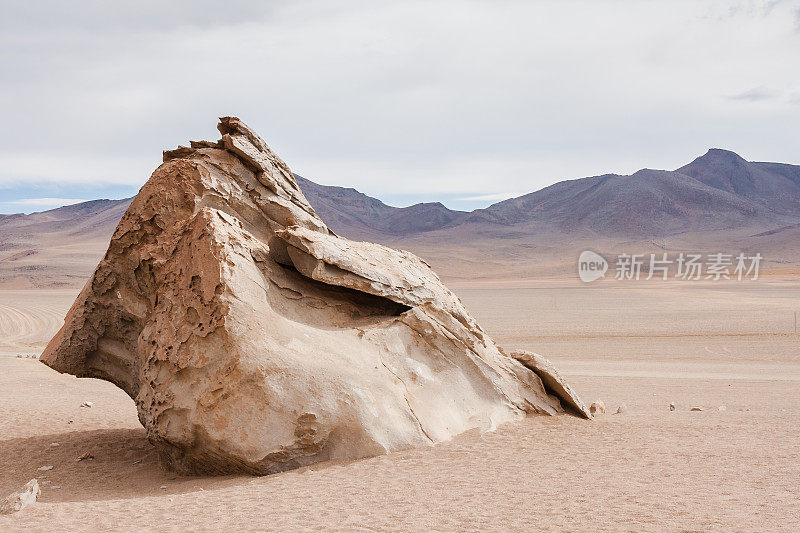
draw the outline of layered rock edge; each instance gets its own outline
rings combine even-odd
[[[505,354],[469,314],[459,298],[447,288],[424,261],[410,253],[367,242],[354,242],[335,235],[314,212],[287,166],[256,133],[236,117],[221,117],[218,128],[223,137],[217,142],[200,141],[165,152],[163,161],[140,191],[118,225],[106,253],[66,316],[65,323],[43,352],[41,361],[59,372],[111,381],[135,400],[138,416],[164,467],[185,474],[273,473],[326,460],[362,458],[412,446],[441,442],[470,429],[488,430],[529,413],[551,415],[563,412],[559,394],[541,373]]]

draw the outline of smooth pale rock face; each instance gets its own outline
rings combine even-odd
[[[564,405],[568,407],[581,417],[588,419],[592,419],[592,414],[577,394],[561,376],[550,360],[536,353],[525,351],[516,351],[511,353],[511,356],[538,375],[542,381],[548,393],[550,393],[558,397]]]
[[[32,479],[23,487],[19,490],[9,495],[0,505],[0,514],[11,514],[19,511],[31,504],[37,501],[41,493],[38,481],[36,479]]]
[[[164,153],[165,160],[136,197],[115,232],[108,251],[69,312],[64,325],[42,354],[42,361],[57,371],[112,381],[135,400],[139,417],[166,468],[185,473],[271,473],[330,459],[366,457],[411,446],[437,443],[474,427],[486,430],[529,413],[552,415],[563,411],[557,396],[548,395],[538,375],[503,353],[424,261],[409,253],[341,238],[330,232],[308,203],[287,166],[243,122],[231,117],[220,119],[221,142],[202,141]]]

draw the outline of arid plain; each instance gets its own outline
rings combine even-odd
[[[610,175],[566,182],[471,213],[452,211],[437,203],[394,208],[351,189],[318,185],[295,175],[317,213],[338,234],[409,250],[428,261],[484,328],[506,351],[529,350],[548,356],[587,404],[600,399],[608,410],[589,421],[570,416],[532,417],[487,432],[471,431],[436,445],[403,450],[363,460],[328,462],[269,476],[181,477],[162,469],[132,400],[109,382],[60,374],[36,361],[107,247],[111,234],[131,200],[98,200],[34,214],[0,216],[0,497],[37,478],[43,490],[39,502],[11,516],[0,516],[0,530],[79,529],[215,530],[225,528],[268,530],[334,529],[339,530],[697,530],[796,531],[800,526],[800,394],[800,339],[795,318],[800,308],[796,201],[800,201],[800,166],[747,162],[732,152],[712,150],[676,172],[642,171],[633,176]],[[575,261],[584,249],[612,258],[623,252],[638,254],[740,252],[764,255],[758,280],[615,280],[613,266],[602,281],[581,283]]]
[[[15,515],[0,518],[1,530],[145,528],[155,530],[208,530],[232,527],[253,529],[502,530],[797,530],[800,526],[800,440],[796,437],[800,419],[800,337],[794,333],[794,315],[800,301],[800,284],[796,275],[765,275],[755,281],[601,281],[586,285],[569,275],[544,280],[504,279],[485,275],[480,281],[445,278],[486,330],[505,347],[535,350],[551,358],[586,402],[602,399],[609,411],[589,422],[573,417],[534,417],[485,433],[471,432],[446,443],[348,463],[330,463],[265,477],[180,477],[161,471],[130,398],[108,382],[59,374],[25,355],[37,355],[58,327],[78,288],[3,290],[0,299],[0,458],[0,493],[7,494],[36,476],[43,484],[39,503]],[[625,414],[613,414],[622,402],[629,408]],[[78,461],[87,451],[95,458]]]
[[[302,531],[495,532],[800,532],[800,60],[800,0],[608,1],[304,1],[78,2],[4,1],[0,50],[5,127],[0,134],[0,532]]]

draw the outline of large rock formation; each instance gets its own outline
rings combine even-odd
[[[538,375],[502,352],[424,261],[409,253],[369,243],[348,241],[333,234],[310,207],[289,169],[255,133],[235,117],[220,119],[221,141],[199,142],[164,153],[164,161],[140,192],[117,227],[106,254],[66,317],[65,325],[50,342],[40,360],[60,372],[109,380],[136,401],[139,418],[165,466],[183,473],[271,473],[328,459],[365,457],[405,447],[440,442],[471,428],[488,429],[531,412],[551,415],[563,411],[557,396],[548,395]]]

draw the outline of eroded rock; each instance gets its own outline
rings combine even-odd
[[[547,392],[551,393],[558,397],[565,406],[567,406],[580,416],[588,419],[592,419],[592,414],[577,394],[561,376],[552,363],[546,358],[536,353],[524,351],[515,351],[509,355],[537,374],[542,381]]]
[[[51,341],[40,359],[57,371],[112,381],[135,400],[140,419],[164,466],[182,473],[271,473],[334,458],[360,458],[402,448],[439,442],[472,428],[488,429],[530,413],[553,415],[563,411],[558,397],[549,395],[538,374],[504,354],[424,261],[411,254],[370,243],[348,241],[333,234],[311,208],[289,169],[252,130],[235,117],[220,119],[221,141],[202,141],[164,153],[164,161],[137,196],[116,229],[107,253],[67,315],[65,325]],[[574,393],[565,395],[567,405],[581,405]],[[569,389],[558,377],[551,390]],[[558,374],[548,369],[547,380]]]

